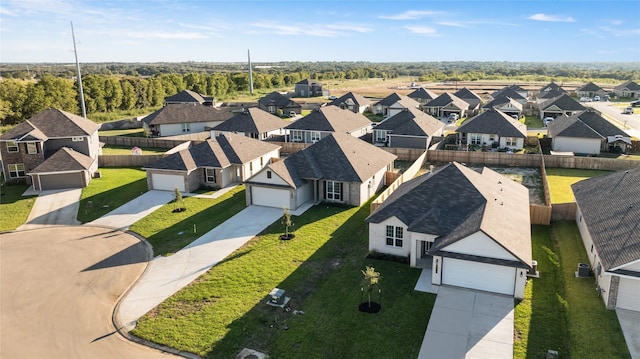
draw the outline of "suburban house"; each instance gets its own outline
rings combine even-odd
[[[82,117],[58,109],[50,108],[42,111],[11,129],[0,135],[0,156],[5,179],[9,182],[22,182],[33,185],[34,190],[45,190],[86,187],[98,168],[98,157],[101,151],[98,134],[99,125]]]
[[[482,107],[485,110],[493,108],[501,111],[510,116],[514,115],[518,118],[522,117],[524,107],[523,104],[509,97],[503,96],[500,95]]]
[[[569,117],[558,117],[548,125],[548,135],[552,140],[552,150],[560,152],[572,152],[577,154],[598,155],[603,151],[622,153],[627,152],[627,146],[631,146],[631,140],[629,135],[612,124],[595,111],[588,110],[583,112],[575,114]]]
[[[377,146],[404,148],[413,148],[426,149],[430,146],[433,136],[443,136],[445,123],[417,109],[412,108],[408,108],[380,122],[373,130],[372,143]]]
[[[525,89],[518,85],[514,84],[513,85],[507,86],[499,90],[498,90],[491,95],[493,98],[497,98],[498,96],[503,95],[503,94],[511,97],[515,99],[517,99],[512,96],[510,96],[511,91],[515,92],[521,97],[525,99],[529,98],[528,90]],[[510,90],[509,92],[503,93],[503,91],[507,91],[505,90]]]
[[[613,90],[617,97],[630,98],[640,98],[640,85],[633,81],[629,81],[614,87]]]
[[[584,180],[571,185],[577,203],[576,220],[589,260],[596,281],[595,288],[609,310],[617,308],[636,311],[640,311],[640,232],[639,228],[640,208],[640,166],[633,169],[618,171]]]
[[[522,96],[522,94],[511,87],[506,87],[494,93],[492,96],[493,99],[503,98],[507,97],[512,99],[522,104],[523,105],[525,105],[528,101],[526,96]]]
[[[368,99],[361,95],[352,92],[348,92],[342,96],[330,102],[329,105],[333,105],[338,107],[342,109],[348,110],[355,113],[362,113],[366,111],[371,105],[372,101]]]
[[[544,118],[549,117],[555,118],[562,115],[567,116],[572,116],[574,113],[579,112],[586,110],[584,106],[567,94],[562,94],[562,95],[549,99],[543,100],[539,104],[540,118]]]
[[[360,137],[371,132],[372,124],[370,120],[362,114],[340,109],[335,106],[323,106],[304,117],[293,122],[284,128],[289,132],[288,142],[315,143],[328,136],[332,133],[345,133],[355,137]]]
[[[476,94],[472,91],[465,87],[453,93],[455,96],[463,100],[469,104],[468,110],[467,112],[467,116],[472,116],[478,113],[482,103],[482,98]]]
[[[599,86],[592,82],[590,82],[576,89],[576,95],[579,99],[583,97],[592,98],[598,96],[602,97],[608,95],[607,91],[606,91]]]
[[[431,91],[423,87],[420,87],[415,90],[407,95],[410,99],[411,98],[416,101],[421,105],[425,105],[426,104],[430,101],[437,97],[437,95]]]
[[[529,194],[527,188],[485,167],[479,173],[456,162],[452,162],[432,173],[427,173],[404,183],[385,200],[380,207],[365,220],[369,223],[369,250],[408,258],[411,267],[432,268],[432,284],[456,286],[510,295],[519,298],[523,298],[527,275],[532,265],[532,252],[529,207]]]
[[[323,85],[320,83],[310,79],[304,79],[295,84],[294,87],[295,96],[300,97],[312,97],[323,96]]]
[[[488,110],[464,122],[456,131],[460,137],[461,143],[466,144],[470,146],[474,145],[479,146],[487,146],[493,149],[507,149],[516,151],[521,150],[524,146],[524,140],[527,136],[527,132],[526,125],[497,109],[488,109]]]
[[[547,92],[554,91],[558,91],[563,93],[567,93],[567,91],[565,90],[559,85],[554,82],[552,82],[548,84],[539,89],[539,94],[543,94]]]
[[[396,93],[392,93],[386,97],[376,103],[372,107],[372,112],[375,114],[381,114],[386,117],[391,116],[401,111],[405,108],[418,108],[420,104],[416,101],[406,96]]]
[[[566,91],[562,90],[550,90],[548,91],[539,93],[536,98],[538,102],[538,103],[542,101],[562,96],[563,95],[567,94]]]
[[[437,118],[445,118],[451,114],[456,114],[460,117],[466,117],[470,104],[465,101],[452,94],[445,92],[422,107],[425,112]]]
[[[165,98],[164,105],[175,104],[198,104],[208,106],[215,106],[215,98],[208,96],[204,96],[196,92],[189,90],[184,90],[176,94]]]
[[[157,136],[162,137],[180,135],[207,131],[211,128],[231,118],[233,114],[230,109],[207,106],[195,103],[196,104],[169,104],[143,118],[143,127],[153,136]]]
[[[270,163],[275,158],[279,158],[280,146],[232,133],[225,133],[216,137],[177,151],[143,168],[146,172],[148,189],[153,190],[173,191],[176,187],[180,192],[192,192],[200,188],[222,188],[236,183],[240,183],[259,171]]]
[[[285,115],[289,115],[290,113],[301,114],[302,109],[301,105],[295,102],[288,97],[278,92],[274,91],[258,100],[258,107],[263,110],[272,114],[280,116]]]
[[[270,207],[295,209],[310,201],[314,203],[327,202],[359,206],[363,204],[385,185],[385,173],[393,169],[396,156],[352,136],[342,133],[332,133],[318,142],[280,161],[272,163],[245,182],[247,199],[247,205],[258,205]]]
[[[211,138],[216,137],[220,134],[230,132],[239,134],[256,139],[263,140],[276,136],[281,136],[286,134],[284,128],[290,123],[283,119],[258,108],[248,108],[229,119],[223,122],[211,129]]]

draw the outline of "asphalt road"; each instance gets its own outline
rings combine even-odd
[[[145,269],[146,252],[138,239],[123,232],[84,226],[61,226],[6,233],[0,235],[0,358],[174,358],[174,356],[128,341],[117,333],[112,323],[112,314],[117,301]]]
[[[626,115],[628,114],[622,114],[624,107],[614,106],[612,102],[586,102],[581,103],[587,107],[591,107],[614,119],[618,126],[625,127],[625,132],[632,136],[640,138],[640,114]]]

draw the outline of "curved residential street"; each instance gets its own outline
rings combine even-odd
[[[625,132],[634,137],[640,138],[640,114],[622,114],[624,107],[614,106],[612,102],[586,102],[582,104],[587,107],[591,107],[599,111],[608,116],[610,121],[613,119],[613,123],[619,127],[624,129]]]
[[[144,245],[137,238],[121,231],[82,226],[55,226],[0,234],[0,300],[2,307],[0,322],[0,358],[168,358],[173,356],[129,341],[118,334],[112,323],[112,313],[119,298],[143,272],[146,266],[147,255]]]

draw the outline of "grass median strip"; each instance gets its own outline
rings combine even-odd
[[[211,358],[233,358],[242,348],[247,347],[269,353],[273,357],[335,357],[361,358],[384,357],[417,357],[435,298],[432,294],[415,292],[413,288],[421,271],[399,263],[366,259],[368,237],[365,219],[368,212],[368,205],[356,208],[345,208],[320,205],[313,207],[301,216],[293,218],[296,237],[288,242],[278,239],[284,229],[279,220],[198,279],[139,320],[134,333],[143,338]],[[357,309],[362,299],[361,289],[362,271],[368,264],[382,274],[380,299],[382,310],[376,314],[362,313]],[[282,288],[291,299],[290,304],[291,312],[265,305],[266,295],[275,287]],[[305,313],[301,315],[292,314],[298,310]]]
[[[23,197],[22,194],[31,186],[23,185],[4,185],[0,187],[0,232],[13,230],[25,223],[36,200],[37,196],[33,196]]]
[[[146,172],[137,168],[100,168],[101,177],[92,179],[88,186],[83,188],[77,218],[79,222],[86,223],[92,221],[104,215],[147,191]]]
[[[146,238],[153,247],[154,255],[169,255],[179,250],[210,230],[214,228],[246,207],[245,191],[244,186],[240,185],[216,199],[189,197],[183,199],[186,211],[174,213],[175,204],[172,202],[163,206],[156,211],[135,223],[129,229]]]

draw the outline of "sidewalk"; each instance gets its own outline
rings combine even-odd
[[[168,257],[159,256],[150,261],[146,270],[138,281],[124,297],[118,307],[114,318],[118,327],[124,327],[127,331],[133,329],[139,318],[228,256],[282,216],[282,209],[256,206],[249,206],[217,227],[207,233],[173,255]],[[313,205],[309,203],[292,212],[293,215],[300,215]]]

